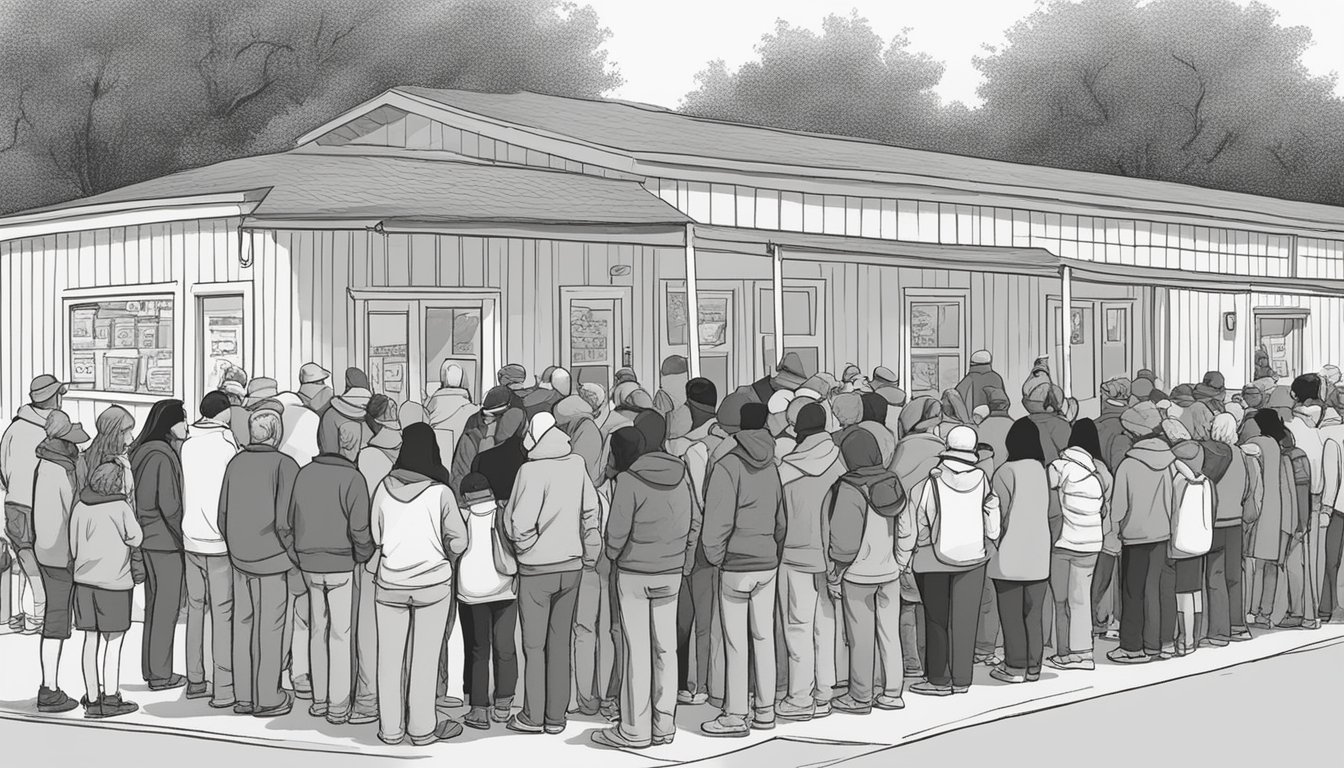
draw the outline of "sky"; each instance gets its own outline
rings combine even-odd
[[[1035,0],[750,0],[578,0],[593,7],[613,34],[606,47],[626,80],[612,97],[673,107],[695,86],[694,76],[711,59],[724,58],[730,70],[755,57],[754,47],[778,18],[819,31],[822,19],[830,13],[847,15],[856,10],[870,21],[878,35],[889,39],[905,29],[913,47],[945,63],[946,70],[938,91],[945,102],[957,101],[976,106],[979,75],[971,60],[987,45],[1002,44],[1004,30],[1036,8]],[[1337,0],[1261,0],[1279,12],[1280,24],[1311,27],[1316,45],[1304,57],[1304,63],[1315,75],[1344,71],[1344,3]],[[1337,92],[1344,98],[1344,78],[1337,85]]]

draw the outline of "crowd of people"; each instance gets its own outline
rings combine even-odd
[[[155,402],[142,426],[118,405],[99,413],[93,437],[61,408],[66,384],[40,375],[0,441],[5,520],[1,558],[34,608],[9,620],[12,630],[40,636],[37,710],[109,718],[137,711],[122,694],[120,660],[137,584],[144,590],[141,674],[151,691],[175,689],[241,716],[278,717],[306,698],[310,715],[335,724],[377,724],[383,742],[425,745],[496,724],[524,734],[559,734],[577,712],[615,723],[591,736],[601,745],[637,749],[673,741],[677,706],[710,703],[721,712],[699,726],[709,736],[735,737],[790,721],[904,708],[904,692],[937,697],[967,693],[981,664],[1002,684],[1032,684],[1043,670],[1093,671],[1097,638],[1119,639],[1112,663],[1148,663],[1248,639],[1270,625],[1281,576],[1287,583],[1282,628],[1314,628],[1333,617],[1344,534],[1344,393],[1336,367],[1280,384],[1265,365],[1242,391],[1229,393],[1218,371],[1166,391],[1151,370],[1103,383],[1099,417],[1082,419],[1041,358],[1022,387],[1020,419],[988,352],[977,352],[957,387],[909,400],[890,369],[809,375],[791,352],[772,374],[721,396],[710,380],[690,377],[684,357],[664,360],[654,393],[623,368],[609,390],[552,366],[534,381],[512,363],[476,404],[456,363],[443,365],[440,388],[424,404],[395,402],[351,367],[338,395],[321,365],[304,364],[295,393],[232,368],[190,415],[180,400]],[[81,630],[84,695],[76,702],[59,685],[64,642]],[[177,625],[185,613],[186,673],[175,672]],[[448,638],[460,622],[464,658],[449,658]],[[450,670],[460,664],[464,700],[449,693]],[[1323,568],[1315,554],[1324,529]]]

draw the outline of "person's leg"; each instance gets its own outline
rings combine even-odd
[[[1069,603],[1069,592],[1073,558],[1070,553],[1057,549],[1052,551],[1049,583],[1054,602],[1055,633],[1054,656],[1060,658],[1070,654],[1070,645],[1075,640],[1071,636],[1072,609]]]
[[[1164,545],[1143,544],[1135,547],[1141,554],[1141,563],[1143,570],[1138,595],[1141,603],[1136,607],[1141,629],[1141,650],[1150,655],[1157,655],[1162,651],[1163,638],[1161,622],[1162,614],[1162,576],[1166,567],[1165,552],[1160,549]],[[1128,618],[1129,610],[1126,606],[1124,617]]]
[[[605,612],[601,617],[601,624],[605,629],[599,640],[599,683],[605,681],[605,686],[602,691],[602,709],[619,716],[620,679],[623,675],[625,646],[619,613],[620,603],[616,585],[617,569],[612,568],[605,582],[606,588],[602,603]]]
[[[1337,586],[1341,560],[1344,555],[1344,515],[1331,514],[1325,537],[1325,553],[1321,592],[1320,618],[1329,622],[1338,605]]]
[[[903,660],[904,672],[906,676],[917,671],[922,673],[924,668],[919,654],[920,646],[918,639],[919,630],[918,615],[921,604],[917,603],[903,603],[900,612],[900,638],[903,651]]]
[[[407,718],[406,732],[413,743],[432,739],[438,723],[436,706],[438,662],[447,628],[447,623],[453,599],[451,589],[431,601],[426,601],[419,597],[414,598],[411,610],[409,657],[406,698]]]
[[[232,649],[234,598],[233,570],[227,555],[203,556],[209,614],[211,622],[212,675],[213,685],[212,702],[217,706],[229,705],[235,701],[233,653]]]
[[[1098,558],[1096,554],[1080,554],[1073,557],[1070,564],[1068,583],[1065,589],[1068,614],[1067,632],[1062,634],[1063,640],[1056,639],[1056,654],[1065,653],[1090,657],[1093,651],[1094,643],[1090,630],[1092,612],[1090,587]]]
[[[1306,567],[1305,550],[1305,543],[1299,539],[1290,543],[1284,565],[1284,569],[1287,579],[1287,609],[1285,618],[1300,619],[1305,615],[1306,603],[1307,598],[1306,594],[1304,576]]]
[[[817,596],[812,643],[815,675],[813,697],[817,703],[829,702],[833,696],[836,683],[836,627],[835,604],[828,590],[826,573],[812,574],[812,590]]]
[[[1229,527],[1225,547],[1226,576],[1230,618],[1230,629],[1234,637],[1247,632],[1244,581],[1244,536],[1242,527],[1238,525]]]
[[[946,687],[952,684],[949,629],[951,605],[950,589],[951,583],[947,573],[917,573],[916,577],[925,613],[926,637],[926,650],[925,669],[928,682],[935,686]],[[979,603],[977,599],[977,612]]]
[[[173,678],[175,636],[184,585],[184,561],[182,552],[144,552],[146,564],[153,562],[155,593],[153,610],[149,608],[148,591],[146,599],[146,624],[145,629],[148,675],[147,682],[162,682]]]
[[[407,644],[410,626],[410,609],[407,599],[384,591],[381,599],[376,599],[375,612],[379,642],[376,646],[377,660],[377,696],[379,716],[379,737],[385,741],[394,742],[400,741],[405,734],[405,694],[402,687],[403,673],[406,665]]]
[[[1175,562],[1165,557],[1165,552],[1158,552],[1154,556],[1159,564],[1159,602],[1157,606],[1161,650],[1166,651],[1174,650],[1177,629],[1176,622],[1177,617],[1176,594]]]
[[[354,642],[355,668],[354,677],[355,681],[353,711],[360,716],[367,716],[378,712],[377,688],[378,684],[378,623],[376,617],[376,609],[374,576],[362,564],[355,568],[355,637]]]
[[[1205,579],[1206,603],[1206,619],[1208,639],[1221,643],[1229,640],[1231,633],[1231,614],[1228,591],[1226,548],[1228,534],[1231,529],[1224,527],[1213,529],[1212,545],[1206,559]]]
[[[816,668],[817,662],[815,638],[818,596],[813,575],[783,564],[779,571],[779,611],[784,647],[779,649],[779,657],[786,659],[787,702],[796,707],[809,707],[813,705],[817,681]]]
[[[655,739],[671,739],[675,736],[676,684],[675,652],[677,603],[680,577],[676,574],[658,576],[649,589],[650,633],[652,672],[652,732]],[[632,652],[633,644],[626,632],[627,658]]]
[[[465,683],[469,689],[468,705],[473,708],[491,706],[490,687],[491,627],[491,613],[490,604],[464,604],[458,610],[463,637],[464,653],[468,667],[468,676]]]
[[[1127,545],[1122,548],[1120,564],[1121,574],[1120,590],[1122,610],[1120,620],[1120,650],[1130,654],[1145,652],[1145,590],[1147,586],[1148,570],[1148,549],[1140,545]]]
[[[39,566],[36,559],[34,550],[30,546],[19,550],[16,554],[20,571],[23,576],[23,583],[26,584],[33,603],[33,609],[26,623],[28,629],[35,629],[45,612],[46,604],[46,593],[43,587]],[[146,587],[148,591],[148,581]]]
[[[727,668],[727,650],[722,619],[722,572],[716,568],[711,568],[711,586],[714,597],[711,605],[709,627],[709,667],[708,690],[711,701],[726,702]]]
[[[1103,634],[1110,625],[1112,614],[1111,608],[1113,600],[1112,580],[1118,565],[1118,558],[1102,551],[1098,556],[1092,579],[1089,586],[1092,609],[1092,634]]]
[[[876,629],[875,586],[842,582],[842,602],[849,646],[848,692],[851,698],[860,704],[871,704],[875,695],[874,684]]]
[[[521,718],[526,725],[538,727],[544,726],[547,691],[547,644],[551,610],[551,595],[555,590],[559,580],[555,574],[540,575],[520,575],[518,579],[518,602],[522,636],[524,683],[524,697]]]
[[[577,597],[575,622],[572,627],[573,667],[573,709],[588,714],[596,713],[600,705],[600,695],[598,690],[599,648],[598,640],[601,596],[600,578],[595,570],[586,568],[581,571],[580,584]]]
[[[980,605],[980,622],[978,627],[975,653],[979,657],[991,657],[995,655],[997,650],[1000,632],[1000,619],[997,607],[996,592],[992,580],[986,577],[982,590]]]
[[[979,602],[986,566],[982,565],[973,571],[950,574],[948,592],[950,605],[948,617],[949,665],[953,687],[970,687],[973,681],[974,663],[974,646],[979,616]]]
[[[144,601],[141,650],[141,672],[143,680],[147,683],[156,683],[162,673],[155,655],[155,643],[154,636],[164,609],[159,603],[167,598],[160,595],[162,587],[161,580],[165,577],[158,571],[161,564],[156,552],[142,551],[145,580],[143,584]],[[175,605],[172,610],[175,616],[177,609]]]
[[[286,576],[287,598],[282,653],[283,665],[281,670],[287,670],[295,692],[311,695],[311,667],[308,619],[309,611],[307,591],[300,571],[289,571]]]
[[[652,681],[653,677],[651,623],[652,614],[649,593],[651,578],[640,574],[617,572],[617,583],[623,635],[628,644],[621,687],[619,732],[623,738],[636,746],[651,743],[653,718]]]
[[[253,663],[252,646],[254,619],[254,604],[251,585],[252,579],[242,572],[234,569],[233,574],[233,615],[231,644],[234,692],[237,705],[255,706],[254,688],[255,678]]]
[[[875,633],[878,652],[877,655],[881,668],[886,671],[883,691],[886,696],[900,698],[903,694],[904,676],[898,672],[903,666],[902,641],[900,629],[901,613],[902,609],[899,582],[894,581],[875,587],[874,610]]]
[[[329,611],[329,606],[325,575],[304,572],[303,577],[308,589],[310,673],[313,706],[316,710],[329,709],[330,696],[329,679],[330,670],[338,664],[335,658],[329,658],[326,637],[328,629],[333,623]]]
[[[1021,582],[994,580],[997,597],[1004,648],[1004,666],[1012,674],[1025,674],[1028,665],[1027,658],[1027,629],[1024,618],[1025,614],[1024,596]]]
[[[1257,614],[1260,619],[1267,622],[1272,618],[1278,591],[1280,564],[1272,561],[1257,560],[1257,567],[1261,569],[1259,607]]]
[[[99,643],[100,637],[98,631],[85,631],[84,632],[82,650],[82,670],[86,693],[86,699],[91,705],[97,703],[101,694],[99,679]]]
[[[1034,582],[1027,582],[1022,584],[1025,635],[1026,643],[1026,670],[1029,675],[1038,675],[1041,669],[1044,647],[1044,630],[1043,613],[1047,602],[1050,587],[1047,579]],[[1064,608],[1067,610],[1067,601]]]
[[[102,634],[99,653],[101,657],[100,669],[102,673],[101,682],[102,690],[105,695],[119,695],[121,655],[125,632],[110,632]]]
[[[691,678],[691,656],[695,613],[691,587],[691,576],[685,576],[680,586],[677,607],[677,671],[679,691],[692,692]]]
[[[691,599],[693,603],[695,644],[694,667],[695,692],[708,694],[710,690],[711,669],[713,660],[722,656],[721,642],[714,642],[720,638],[712,633],[717,609],[718,597],[715,579],[717,570],[710,566],[701,566],[691,573]],[[719,650],[712,650],[715,645],[719,646]],[[720,686],[719,694],[723,694]]]
[[[748,655],[748,603],[749,597],[747,575],[739,572],[720,572],[720,589],[719,612],[724,650],[724,712],[731,716],[745,718],[752,710],[747,697]]]
[[[545,674],[544,725],[565,727],[571,675],[571,628],[574,624],[581,576],[579,570],[559,574],[549,602],[549,627],[547,631],[545,655]]]
[[[353,573],[329,574],[326,579],[327,623],[325,627],[328,675],[328,719],[343,720],[349,716],[351,710],[352,678],[352,651],[351,636],[353,605]],[[321,640],[324,633],[314,630],[311,622],[309,631]]]
[[[754,660],[755,701],[754,708],[759,718],[770,720],[774,718],[776,648],[774,631],[777,596],[777,570],[755,573],[748,606],[748,626],[755,655]]]
[[[494,670],[494,702],[497,707],[503,705],[506,709],[515,696],[518,674],[518,665],[515,636],[518,619],[518,605],[516,600],[494,602],[490,604],[492,650]]]
[[[208,587],[205,556],[194,553],[185,553],[184,572],[187,609],[186,634],[186,674],[190,686],[202,686],[207,682],[205,666],[205,623],[208,600]]]
[[[287,609],[291,602],[291,589],[285,574],[259,578],[259,597],[256,621],[259,656],[256,661],[257,677],[256,705],[258,709],[278,706],[284,702],[286,696],[281,687],[281,679],[283,660],[283,643],[286,633]]]

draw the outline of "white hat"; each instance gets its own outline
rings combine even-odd
[[[940,458],[946,458],[958,460],[970,464],[975,464],[980,460],[976,449],[978,438],[976,431],[969,426],[959,425],[949,431],[946,440],[946,449],[940,454]]]
[[[767,404],[769,414],[778,414],[787,412],[789,405],[795,398],[795,393],[785,390],[778,390],[770,398]]]
[[[524,438],[524,448],[529,451],[535,447],[546,433],[556,426],[555,417],[549,412],[544,411],[534,415],[529,423],[527,432]]]

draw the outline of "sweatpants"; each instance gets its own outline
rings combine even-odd
[[[785,564],[780,566],[778,581],[778,625],[782,631],[783,645],[776,648],[777,657],[784,661],[786,671],[783,677],[787,690],[785,700],[795,707],[810,707],[816,702],[829,702],[836,682],[835,643],[835,607],[828,590],[826,573],[810,573]],[[893,632],[898,632],[899,616],[899,598],[895,607]],[[851,676],[851,693],[855,682]]]
[[[710,660],[712,656],[722,657],[722,644],[713,642],[716,636],[712,632],[717,605],[717,570],[711,566],[695,567],[690,575],[683,578],[678,601],[677,631],[678,635],[678,681],[680,690],[703,693],[710,692]],[[694,679],[692,680],[692,651],[694,651]],[[722,694],[721,685],[716,693]]]
[[[1206,570],[1205,622],[1208,637],[1215,640],[1229,641],[1232,636],[1246,631],[1243,590],[1243,528],[1239,522],[1235,525],[1214,528],[1211,548],[1206,557]]]
[[[925,676],[926,622],[922,603],[914,602],[904,602],[904,595],[900,615],[900,638],[903,655],[904,672],[905,676]]]
[[[776,600],[777,570],[745,572],[725,571],[721,573],[720,606],[726,666],[725,714],[744,718],[753,711],[769,711],[773,709],[775,688],[774,609]],[[749,677],[754,684],[754,700],[748,701]]]
[[[1122,610],[1120,633],[1120,649],[1130,653],[1144,653],[1155,656],[1161,653],[1164,645],[1174,644],[1176,619],[1174,566],[1166,557],[1167,541],[1123,545],[1121,556],[1121,586]]]
[[[675,714],[677,699],[676,638],[677,601],[682,579],[680,573],[662,574],[646,574],[617,571],[616,581],[622,636],[627,646],[623,655],[624,667],[621,677],[619,732],[624,739],[635,745],[649,745],[654,738],[671,739],[675,734]]]
[[[515,694],[519,672],[515,636],[518,613],[517,600],[500,600],[483,603],[464,603],[459,601],[458,613],[461,622],[465,652],[466,669],[465,684],[470,691],[468,704],[472,707],[488,707],[498,702],[511,701]],[[492,661],[494,673],[493,691],[490,684]]]
[[[1055,637],[1054,648],[1056,656],[1089,653],[1093,652],[1091,591],[1092,579],[1098,558],[1097,553],[1082,553],[1061,549],[1053,549],[1051,557],[1050,587],[1054,601]]]
[[[849,644],[849,694],[858,704],[871,704],[877,695],[902,696],[904,677],[896,671],[903,666],[901,634],[901,611],[900,586],[898,581],[876,584],[857,584],[846,581],[842,583],[842,606]],[[883,689],[878,691],[875,681],[877,669],[883,670]]]
[[[1331,515],[1325,537],[1325,556],[1318,614],[1321,619],[1329,621],[1335,610],[1340,607],[1338,592],[1338,581],[1341,562],[1344,557],[1344,513],[1336,511]]]
[[[143,550],[143,561],[146,570],[144,620],[141,658],[143,679],[151,684],[168,681],[173,675],[175,638],[177,622],[183,598],[185,564],[183,551],[170,552]]]
[[[1019,581],[994,580],[1000,617],[1000,624],[1004,640],[1004,665],[1011,674],[1039,674],[1041,667],[1044,646],[1042,613],[1046,602],[1049,585],[1049,580],[1027,582]]]
[[[259,710],[282,705],[285,695],[281,689],[280,680],[284,657],[284,641],[289,593],[285,574],[253,575],[234,569],[233,661],[234,681],[237,702],[254,705]]]
[[[928,682],[937,686],[970,687],[973,679],[975,642],[985,577],[986,566],[982,565],[968,571],[915,573],[924,608],[926,621],[926,670]]]
[[[232,638],[233,604],[233,569],[227,554],[207,555],[187,552],[185,558],[186,570],[185,579],[188,607],[186,637],[187,676],[190,683],[213,682],[212,702],[223,704],[234,701]],[[207,680],[205,666],[207,641],[212,661],[211,677]],[[208,616],[211,630],[209,641],[205,637],[205,625]]]
[[[558,573],[536,574],[520,574],[518,581],[518,601],[524,659],[524,699],[521,717],[527,725],[564,727],[570,691],[571,671],[571,633],[575,620],[581,573],[575,570]]]
[[[393,743],[408,735],[413,743],[431,740],[438,721],[435,703],[438,661],[453,596],[453,584],[447,583],[416,589],[388,589],[376,586],[375,607],[379,635],[378,668],[379,737]]]

